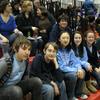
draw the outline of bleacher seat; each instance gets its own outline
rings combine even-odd
[[[36,56],[31,56],[31,58],[30,56],[28,60],[30,65],[31,65],[33,60],[35,57]]]
[[[100,90],[99,90],[95,93],[91,94],[88,98],[88,99],[85,100],[100,100]],[[79,98],[79,100],[83,100],[81,99]]]
[[[95,93],[90,95],[88,99],[86,100],[100,100],[100,90]]]

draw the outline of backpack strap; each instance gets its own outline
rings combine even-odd
[[[12,60],[10,56],[7,56],[3,59],[6,61],[7,69],[4,75],[1,77],[0,82],[0,86],[1,88],[8,79],[9,79],[12,69]]]

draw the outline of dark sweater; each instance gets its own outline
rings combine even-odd
[[[63,78],[63,74],[61,70],[59,69],[55,69],[55,66],[53,62],[48,62],[48,64],[45,60],[43,55],[42,54],[38,54],[40,55],[37,55],[35,59],[33,60],[30,72],[31,77],[32,76],[36,76],[40,78],[43,82],[45,84],[50,84],[51,81],[54,81],[57,82],[55,81],[62,82]]]
[[[34,28],[34,17],[33,13],[31,13],[29,14],[29,18],[26,18],[24,13],[22,13],[16,16],[16,23],[19,30],[23,32],[21,33],[25,34],[23,35],[27,37],[28,36],[28,32],[30,32],[32,36],[33,31],[32,30],[32,25]]]
[[[85,45],[86,47],[88,58],[88,62],[93,66],[93,70],[95,67],[99,67],[99,64],[97,60],[98,60],[97,51],[97,50],[94,44],[93,43],[92,49],[92,53],[87,46],[88,45]]]
[[[72,32],[70,28],[68,27],[66,27],[66,28],[62,30],[61,28],[60,30],[60,27],[58,23],[57,23],[55,24],[54,24],[49,36],[49,41],[54,42],[56,42],[60,33],[62,32],[60,31],[65,31],[70,33],[71,36],[72,34]]]

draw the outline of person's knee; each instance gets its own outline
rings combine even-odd
[[[67,79],[71,81],[77,81],[77,75],[73,73],[71,74],[70,74],[66,76],[65,75],[65,79]]]
[[[10,100],[21,100],[23,96],[23,93],[21,88],[17,86],[10,86],[9,88],[8,86],[6,93],[5,91],[6,95],[9,95],[10,99]],[[14,99],[12,99],[12,98],[13,98]]]
[[[65,81],[62,81],[61,86],[62,88],[66,89]]]
[[[49,86],[47,90],[47,92],[49,95],[54,94],[54,90],[52,86]]]
[[[72,74],[71,78],[70,76],[71,79],[76,81],[77,79],[77,75]]]
[[[12,87],[12,95],[13,93],[15,97],[18,98],[22,98],[23,97],[23,93],[21,88],[17,86],[13,86],[15,87]]]
[[[23,92],[22,92],[22,89],[19,87],[18,86],[8,86],[8,87],[6,87],[1,90],[2,91],[0,96],[0,98],[5,97],[5,99],[4,100],[8,100],[7,98],[9,98],[9,100],[22,100],[22,97],[23,97]],[[1,99],[0,100],[1,100]],[[3,99],[2,100],[3,100]]]
[[[40,78],[36,77],[32,78],[30,78],[29,81],[30,84],[34,86],[32,87],[38,87],[36,88],[41,87],[42,87],[42,80],[41,82]]]
[[[47,97],[51,97],[54,96],[54,90],[52,86],[48,85],[49,86],[45,88],[45,92],[44,95],[45,93]]]

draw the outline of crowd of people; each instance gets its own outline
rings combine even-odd
[[[96,8],[92,5],[94,10],[89,9],[89,13],[85,8],[85,4],[81,7],[74,7],[71,5],[68,6],[67,9],[60,9],[59,14],[57,18],[51,13],[47,9],[39,0],[15,0],[11,2],[8,0],[2,0],[0,3],[0,59],[4,58],[8,53],[11,59],[11,63],[10,70],[7,66],[2,67],[6,69],[6,70],[0,78],[0,100],[22,100],[26,94],[31,93],[31,99],[34,100],[78,100],[79,97],[83,100],[87,99],[90,94],[97,92],[100,88],[100,15],[97,16],[96,12]],[[31,65],[28,60],[30,56],[34,57]],[[91,78],[97,83],[95,84],[92,83]],[[1,67],[0,69],[0,73],[3,71]],[[93,13],[95,9],[95,14]]]

